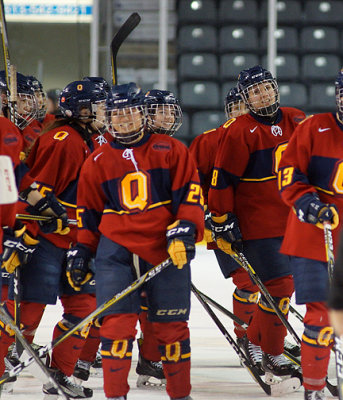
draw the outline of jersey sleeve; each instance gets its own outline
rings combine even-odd
[[[175,142],[174,150],[171,157],[170,164],[172,199],[172,211],[175,216],[175,219],[186,220],[195,224],[197,228],[197,241],[202,240],[204,227],[204,210],[203,212],[204,201],[199,177],[195,163],[188,149],[180,142]]]
[[[222,137],[215,161],[208,198],[210,212],[218,216],[234,211],[234,192],[248,164],[250,155],[249,146],[242,131],[233,123]]]
[[[102,189],[102,182],[98,168],[99,160],[92,155],[85,162],[81,169],[78,185],[77,198],[77,211],[78,229],[77,238],[78,242],[88,246],[95,253],[97,246],[100,237],[100,233],[98,229],[102,216],[106,201],[106,197],[104,192]]]
[[[311,155],[311,129],[312,121],[310,120],[299,125],[295,130],[281,158],[278,171],[278,187],[283,201],[288,205],[292,207],[299,198],[305,194],[308,193],[316,192],[315,188],[308,182],[307,171]]]

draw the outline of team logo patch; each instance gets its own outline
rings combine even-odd
[[[152,147],[154,150],[161,151],[167,151],[171,150],[171,147],[169,143],[156,143],[155,144],[154,143]]]
[[[271,133],[275,136],[282,136],[283,133],[281,127],[277,126],[278,125],[273,125],[271,128]]]
[[[3,141],[5,145],[13,145],[17,143],[18,143],[18,138],[15,134],[11,133],[9,133],[4,136]]]

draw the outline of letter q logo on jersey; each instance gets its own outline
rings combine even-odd
[[[275,136],[282,136],[283,133],[281,127],[277,126],[278,125],[273,125],[271,128],[271,133]]]

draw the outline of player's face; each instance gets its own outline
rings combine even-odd
[[[92,127],[95,129],[101,129],[105,127],[106,123],[106,109],[105,100],[94,105],[95,109],[95,118],[92,123]]]
[[[230,103],[229,106],[229,110],[230,110],[229,114],[229,118],[236,118],[247,113],[249,111],[244,102],[240,100],[238,102]]]
[[[37,105],[35,97],[31,95],[22,94],[18,94],[17,101],[17,111],[19,115],[20,115],[24,118],[26,118],[26,116],[32,116],[32,114],[36,114],[37,110]]]
[[[130,134],[138,131],[142,129],[143,123],[144,118],[140,107],[126,107],[128,108],[116,109],[111,111],[111,115],[110,119],[113,131],[117,132],[121,134]]]
[[[248,98],[250,105],[253,109],[259,109],[273,105],[275,102],[275,89],[272,82],[266,81],[262,82],[252,85],[248,90]]]
[[[172,108],[168,105],[160,105],[155,109],[155,113],[152,114],[151,117],[152,118],[154,127],[158,128],[162,128],[167,130],[171,128],[175,121],[175,113],[173,108]]]

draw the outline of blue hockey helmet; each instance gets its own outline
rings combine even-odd
[[[152,89],[146,93],[144,99],[144,103],[147,107],[147,130],[152,133],[157,133],[166,134],[172,137],[182,124],[182,111],[178,100],[172,92],[165,90]]]
[[[37,112],[37,119],[41,122],[43,122],[47,112],[47,98],[45,92],[44,92],[42,83],[35,77],[33,76],[27,76],[27,78],[30,82],[34,90],[34,91],[36,98],[38,111]]]
[[[254,66],[254,67],[241,71],[238,78],[237,88],[242,98],[249,110],[257,115],[270,117],[275,115],[279,107],[279,93],[278,86],[276,81],[270,72],[259,65]]]
[[[104,89],[107,94],[110,92],[111,88],[109,84],[104,78],[100,77],[92,77],[86,76],[88,77],[84,77],[82,80],[94,82],[94,83],[99,85],[102,89]]]
[[[227,119],[234,118],[247,113],[248,111],[243,100],[236,87],[234,87],[229,90],[224,100],[224,109]]]
[[[340,119],[342,119],[343,121],[343,69],[341,69],[341,70],[336,78],[335,83],[335,84],[336,104],[338,113],[339,113]]]
[[[104,89],[100,88],[98,84],[90,81],[75,81],[68,84],[62,91],[60,97],[59,106],[63,116],[67,118],[81,120],[88,120],[97,118],[98,105],[102,105],[104,109],[107,95]]]
[[[117,141],[125,145],[134,143],[140,140],[144,134],[144,131],[146,123],[146,107],[144,104],[144,95],[136,83],[131,82],[127,84],[117,85],[113,86],[107,100],[107,108],[109,127],[110,133],[115,137]]]

